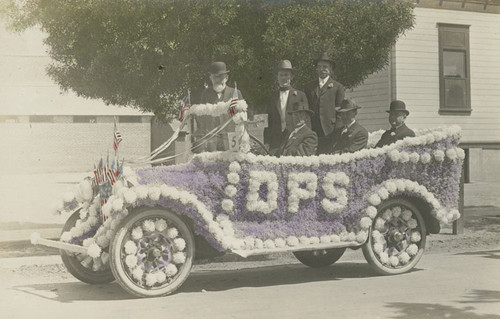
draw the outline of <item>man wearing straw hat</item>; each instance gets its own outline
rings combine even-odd
[[[390,109],[385,112],[389,113],[389,122],[392,128],[386,131],[385,131],[381,138],[375,147],[382,147],[393,143],[406,137],[414,137],[415,133],[410,129],[406,126],[405,121],[409,113],[404,102],[399,100],[391,101]]]
[[[357,111],[360,107],[352,100],[346,99],[341,102],[340,107],[335,110],[340,113],[340,116],[344,125],[343,129],[339,132],[340,136],[337,138],[337,142],[333,147],[333,152],[338,154],[355,152],[366,147],[368,140],[368,131],[356,121],[355,118],[357,114]]]
[[[218,116],[204,115],[194,117],[193,142],[193,152],[198,153],[206,151],[210,152],[215,151],[225,151],[229,149],[229,144],[227,132],[234,131],[234,123],[231,122],[226,128],[215,137],[203,143],[200,139],[213,129],[225,123],[230,119],[230,114]],[[220,102],[226,102],[232,99],[235,89],[226,85],[229,71],[224,62],[214,62],[210,65],[208,70],[211,86],[207,87],[200,93],[199,104],[216,104]],[[241,92],[237,89],[238,99],[243,99]]]
[[[280,149],[285,139],[290,132],[296,128],[291,116],[286,115],[291,111],[299,109],[309,109],[307,99],[305,93],[294,88],[291,85],[295,70],[289,60],[280,60],[277,64],[275,71],[278,86],[278,90],[271,94],[266,112],[268,115],[268,126],[264,132],[264,143],[269,145],[270,155],[279,155]]]
[[[319,139],[318,150],[317,154],[325,154],[331,152],[331,136],[334,131],[336,119],[336,107],[339,107],[344,97],[344,86],[333,79],[333,70],[334,62],[327,53],[323,53],[316,61],[316,67],[318,78],[308,83],[305,87],[305,91],[310,108],[315,114],[312,123],[312,128],[317,134]]]

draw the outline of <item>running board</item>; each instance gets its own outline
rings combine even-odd
[[[362,245],[358,242],[354,241],[352,242],[328,243],[320,243],[316,244],[300,245],[292,247],[275,248],[269,249],[261,248],[263,249],[241,250],[243,249],[235,250],[230,250],[234,253],[240,256],[245,258],[249,256],[256,255],[261,255],[273,253],[283,252],[306,251],[319,250],[326,249],[341,248],[358,247]]]
[[[70,252],[83,254],[87,254],[87,248],[83,247],[83,246],[71,244],[59,241],[52,240],[46,239],[41,237],[40,234],[35,232],[36,233],[32,233],[31,238],[31,243],[34,245],[39,245],[51,247],[61,249]]]

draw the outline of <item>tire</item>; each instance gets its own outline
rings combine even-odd
[[[84,254],[68,252],[64,250],[60,250],[60,254],[63,262],[69,273],[81,281],[90,284],[102,284],[109,283],[115,280],[115,279],[108,264],[104,265],[101,264],[100,270],[92,270],[93,266],[97,266],[92,258]],[[78,210],[69,217],[64,226],[62,232],[70,231],[75,225],[79,217],[80,212]]]
[[[425,223],[421,213],[417,207],[409,201],[403,198],[393,198],[385,201],[380,204],[378,208],[378,213],[373,222],[368,241],[363,245],[362,250],[365,258],[373,269],[378,273],[384,275],[391,275],[404,273],[414,268],[424,253],[427,233]]]
[[[170,294],[180,287],[187,278],[191,270],[195,254],[195,243],[193,233],[183,220],[170,211],[157,208],[150,208],[129,215],[123,220],[121,228],[117,232],[110,245],[110,266],[115,277],[122,288],[129,293],[141,297],[156,297]]]
[[[333,249],[328,249],[305,251],[297,251],[293,253],[298,260],[305,265],[313,268],[317,268],[326,267],[331,265],[338,261],[345,252],[346,248],[331,248]]]

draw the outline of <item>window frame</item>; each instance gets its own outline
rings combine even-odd
[[[470,115],[472,111],[471,104],[470,70],[470,48],[469,33],[470,25],[442,23],[437,24],[438,31],[439,53],[439,93],[440,97],[439,114],[448,115]],[[446,105],[446,80],[454,78],[444,76],[444,51],[465,52],[465,86],[465,107],[450,106]],[[446,31],[461,32],[464,34],[464,45],[457,45],[445,44],[444,37]]]

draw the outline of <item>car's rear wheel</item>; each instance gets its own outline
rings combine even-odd
[[[362,246],[363,254],[370,265],[377,273],[385,275],[390,275],[403,273],[412,269],[418,262],[422,256],[425,248],[427,231],[424,220],[421,213],[418,208],[409,201],[402,198],[395,198],[384,201],[377,207],[378,213],[373,222],[368,241]]]
[[[157,208],[151,208],[127,216],[115,236],[110,246],[110,262],[112,271],[121,287],[131,294],[142,297],[153,297],[171,294],[187,279],[191,269],[195,253],[195,245],[193,233],[183,220],[170,211]]]
[[[333,264],[340,259],[345,252],[346,248],[333,248],[329,249],[325,249],[305,251],[297,251],[293,253],[298,260],[305,265],[314,268],[319,268],[329,266]]]
[[[91,284],[102,284],[114,281],[115,279],[108,264],[102,264],[100,257],[95,259],[85,254],[74,253],[63,250],[59,250],[63,263],[71,275],[83,282]],[[70,231],[75,226],[77,221],[80,217],[80,213],[78,210],[69,217],[64,226],[62,232]],[[75,243],[73,244],[81,244],[81,242]]]

